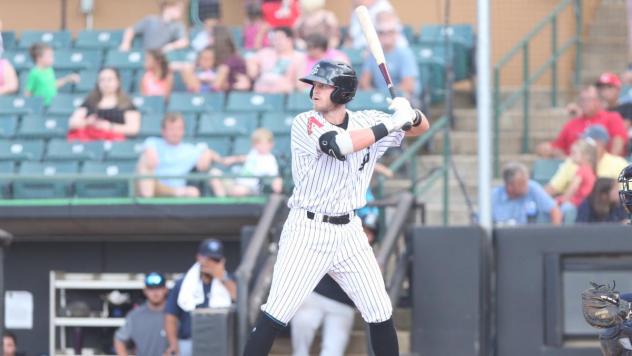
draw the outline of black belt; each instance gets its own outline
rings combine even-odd
[[[341,225],[348,224],[350,221],[350,217],[349,213],[344,215],[338,216],[333,216],[323,215],[322,222],[328,223],[336,225]],[[312,220],[314,220],[316,215],[315,213],[308,211],[307,212],[307,217]]]

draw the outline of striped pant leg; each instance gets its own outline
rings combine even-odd
[[[274,267],[271,289],[266,304],[262,305],[262,310],[285,325],[289,322],[305,299],[309,295],[331,266],[336,245],[336,240],[329,224],[308,220],[303,210],[292,210],[281,235],[278,257]]]
[[[376,323],[388,320],[392,315],[392,305],[386,290],[383,278],[373,251],[362,229],[360,221],[356,216],[351,223],[346,225],[342,232],[340,247],[332,268],[329,273],[353,301],[366,323]]]

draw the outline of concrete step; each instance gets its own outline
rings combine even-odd
[[[626,67],[627,62],[626,57],[614,56],[599,56],[587,54],[582,55],[582,68],[587,70],[603,72],[609,69],[616,69],[615,72],[619,72],[621,68],[622,69]]]
[[[587,42],[583,47],[583,53],[586,54],[598,55],[619,56],[626,57],[628,51],[626,42],[622,42],[618,40],[611,40],[604,39],[599,41]]]
[[[477,155],[464,155],[461,154],[452,156],[460,176],[466,185],[476,187],[478,180],[478,176],[477,174],[479,161]],[[518,161],[523,163],[532,168],[533,162],[540,158],[534,154],[500,154],[499,161],[501,167],[508,162],[513,161]],[[422,169],[429,169],[427,167],[432,167],[441,166],[443,163],[443,156],[438,154],[431,155],[424,155],[419,158],[418,163],[418,167],[422,167]],[[501,183],[499,179],[497,183]]]
[[[545,130],[558,132],[568,119],[567,113],[563,107],[535,110],[530,113],[529,128],[538,131]],[[478,122],[477,111],[468,109],[463,109],[459,110],[455,110],[455,129],[463,131],[476,131]],[[524,123],[522,111],[512,110],[503,114],[500,119],[500,131],[521,131]],[[562,104],[566,102],[560,100],[559,103]]]
[[[598,42],[627,42],[628,31],[626,22],[620,23],[612,22],[614,23],[602,24],[590,26],[586,40],[587,43],[595,41]]]
[[[550,86],[540,87],[531,87],[529,91],[529,106],[532,111],[551,109],[551,97],[552,95]],[[560,90],[566,86],[559,83],[558,88],[560,89],[557,93],[558,106],[562,105],[572,99],[576,96],[576,92],[571,90]],[[510,96],[521,91],[523,87],[504,86],[500,94],[501,103],[503,102]],[[520,96],[509,110],[509,111],[514,110],[516,111],[522,108],[522,99]]]
[[[367,355],[366,342],[366,338],[365,331],[353,330],[351,335],[345,355]],[[291,339],[288,337],[278,337],[275,341],[270,354],[273,355],[291,355],[292,353]],[[410,353],[410,331],[397,331],[399,345],[401,353]],[[319,354],[321,339],[320,335],[317,335],[314,340],[309,354],[315,355]]]
[[[458,226],[471,225],[470,213],[465,205],[453,204],[448,205],[449,210],[448,225],[453,226]],[[443,207],[442,203],[426,203],[426,225],[433,226],[443,225]],[[474,208],[476,212],[476,204]]]
[[[470,131],[452,131],[450,139],[452,154],[476,154],[478,149],[477,146],[477,133]],[[517,154],[522,153],[522,144],[523,136],[522,132],[514,131],[505,131],[500,133],[499,142],[500,151],[504,154]],[[545,130],[530,130],[529,137],[529,147],[531,151],[540,143],[554,139],[557,135],[557,131]],[[436,135],[433,141],[433,152],[439,153],[443,152],[443,145],[444,135]]]

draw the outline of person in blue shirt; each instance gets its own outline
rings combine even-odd
[[[539,183],[529,179],[529,170],[524,164],[516,162],[509,162],[503,169],[502,174],[504,185],[495,189],[492,194],[492,216],[493,222],[497,225],[520,225],[532,223],[550,223],[556,225],[562,224],[562,216],[561,212],[553,198],[547,193]]]

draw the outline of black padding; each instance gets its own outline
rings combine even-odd
[[[345,161],[346,157],[342,154],[336,142],[336,136],[339,134],[335,131],[329,131],[319,136],[319,146],[322,152],[337,159],[341,161]]]

